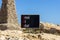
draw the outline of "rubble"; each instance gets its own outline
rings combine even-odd
[[[0,40],[59,40],[60,39],[60,35],[57,35],[45,33],[39,33],[35,34],[29,33],[25,33],[21,31],[17,30],[7,30],[3,31],[0,31]]]

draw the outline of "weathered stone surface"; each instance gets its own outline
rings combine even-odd
[[[49,33],[54,33],[52,34],[56,33],[60,34],[60,25],[49,23],[42,23],[44,22],[40,23],[40,29],[43,29],[40,31],[43,31]]]
[[[60,35],[56,35],[45,33],[39,33],[35,34],[29,33],[23,33],[22,31],[16,30],[6,30],[4,31],[0,31],[0,40],[60,40]]]
[[[20,27],[18,23],[16,12],[15,4],[14,0],[2,0],[2,3],[0,13],[0,24],[6,24],[8,25],[5,25],[8,30],[9,29],[18,29],[16,30],[20,29]],[[6,29],[0,25],[0,29],[2,28]],[[3,26],[4,26],[4,25],[3,25]]]

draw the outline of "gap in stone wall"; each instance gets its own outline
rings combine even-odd
[[[0,0],[0,7],[1,9],[2,1],[2,0]]]

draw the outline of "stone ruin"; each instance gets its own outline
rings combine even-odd
[[[14,0],[2,0],[2,2],[0,10],[0,30],[4,30],[8,29],[13,30],[19,30],[20,28],[20,26],[19,26],[16,13],[15,2]]]

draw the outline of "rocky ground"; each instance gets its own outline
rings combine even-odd
[[[45,33],[40,33],[36,34],[32,33],[23,33],[22,31],[16,30],[6,30],[4,31],[0,31],[0,40],[60,40],[60,35],[57,35]]]
[[[0,40],[60,40],[60,25],[53,24],[47,23],[40,23],[40,27],[36,29],[34,28],[26,28],[22,29],[22,28],[18,30],[10,30],[8,29],[4,30],[0,30]],[[4,28],[3,26],[2,28]]]

